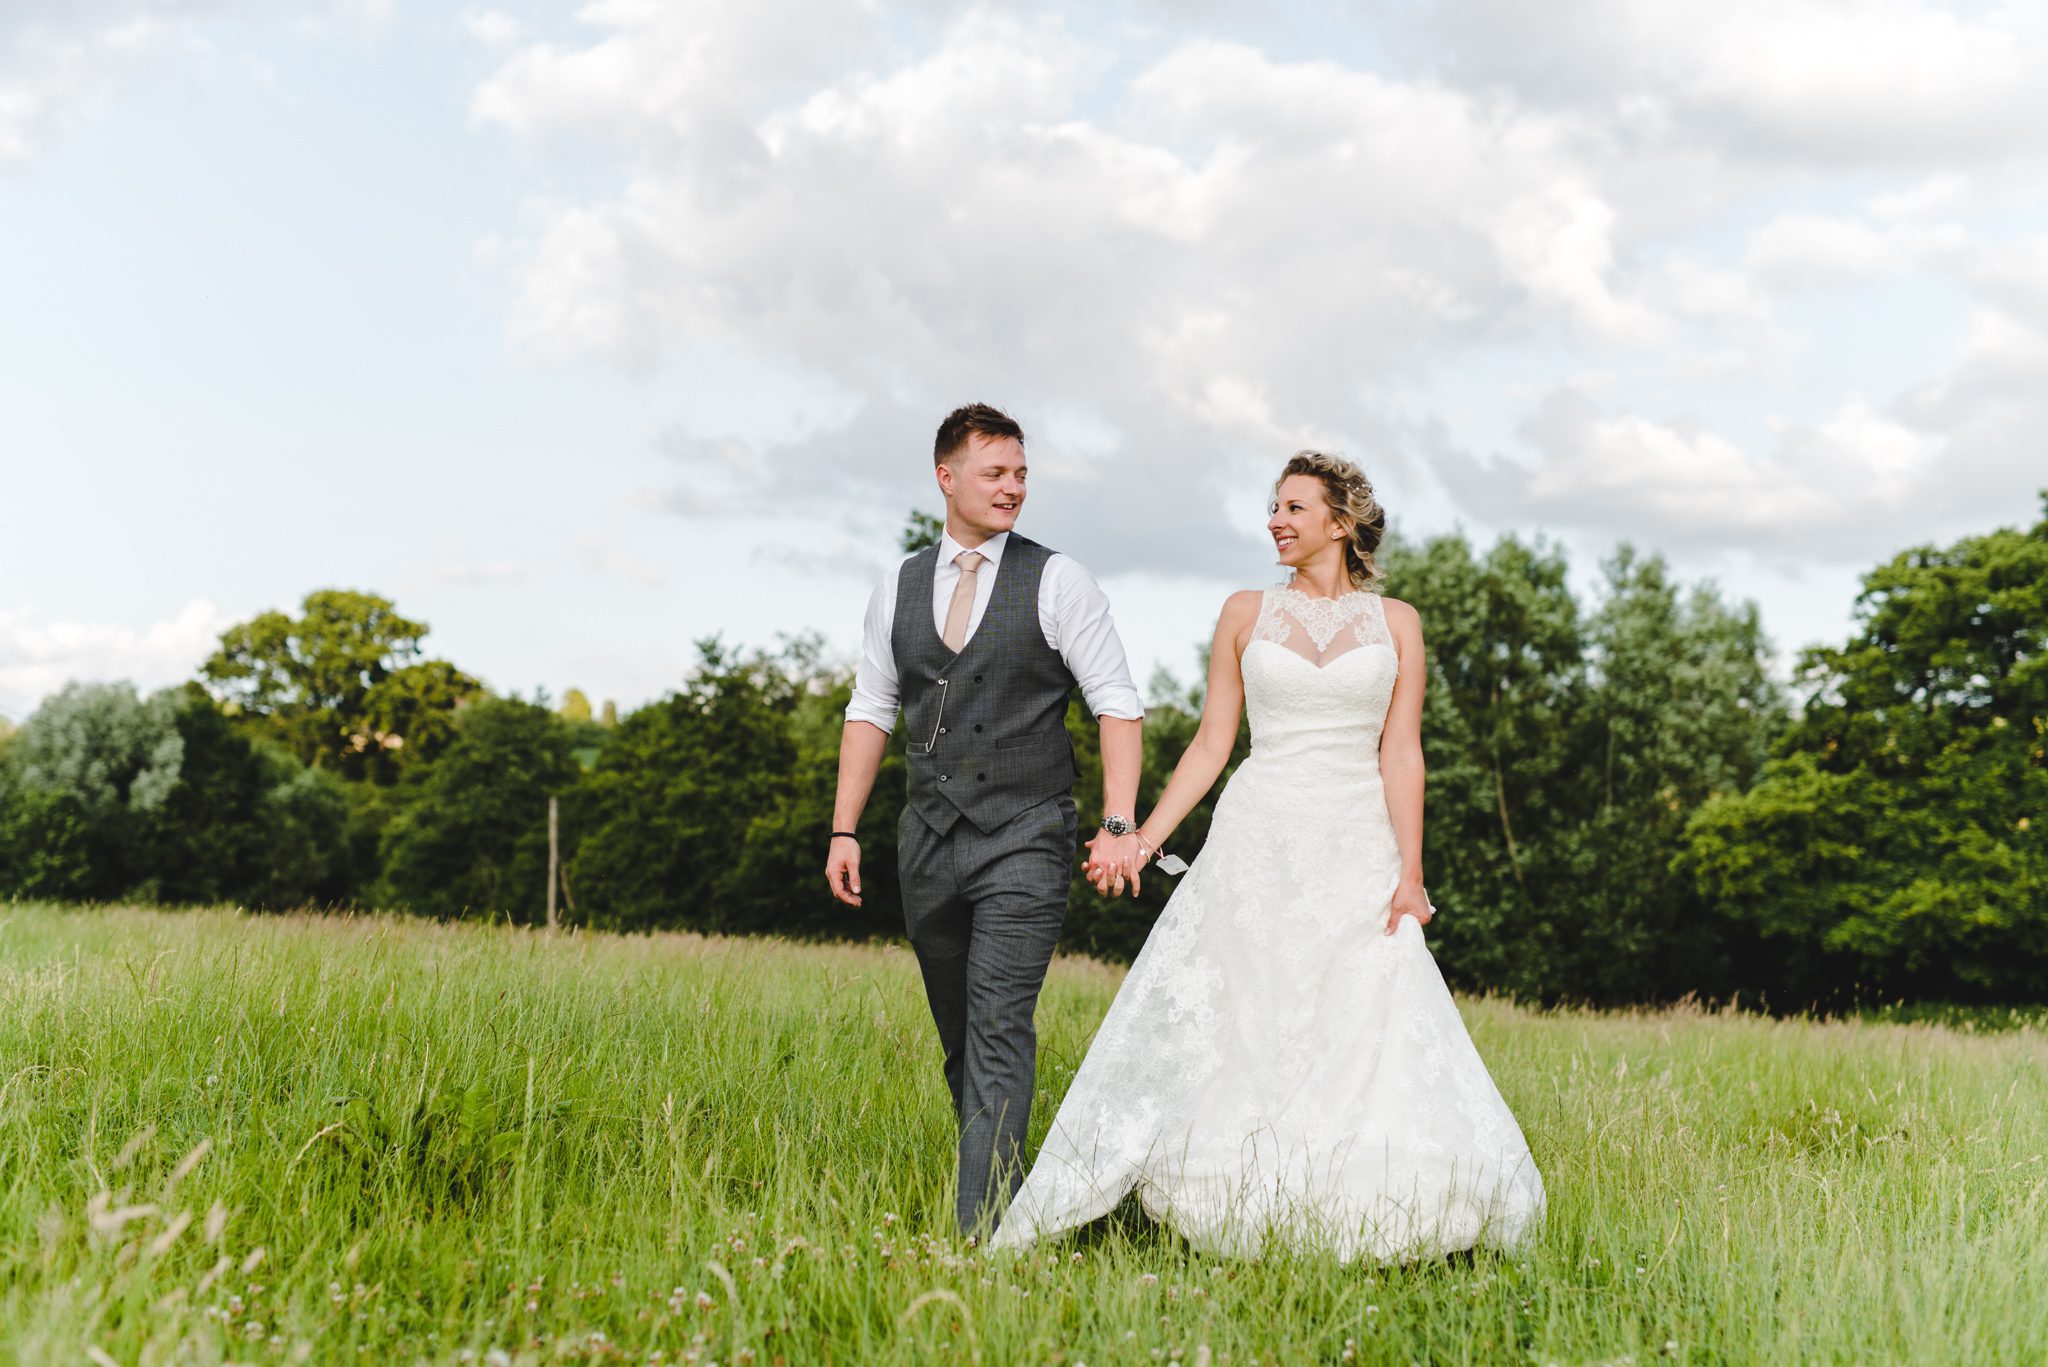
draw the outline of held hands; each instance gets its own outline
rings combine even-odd
[[[1127,881],[1134,897],[1140,889],[1140,869],[1143,863],[1139,839],[1135,832],[1118,837],[1105,830],[1099,830],[1087,844],[1083,872],[1101,896],[1117,896],[1122,894]]]
[[[1384,934],[1391,935],[1396,933],[1402,916],[1414,917],[1419,926],[1425,925],[1433,918],[1434,912],[1420,879],[1408,879],[1404,878],[1393,895]]]

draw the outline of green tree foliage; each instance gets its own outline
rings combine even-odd
[[[1669,865],[1689,816],[1711,795],[1747,785],[1783,715],[1762,664],[1767,649],[1752,606],[1730,609],[1708,588],[1679,593],[1662,561],[1623,548],[1604,568],[1603,590],[1590,614],[1582,611],[1568,584],[1569,566],[1559,549],[1506,537],[1483,556],[1455,534],[1416,546],[1392,545],[1385,555],[1388,593],[1414,603],[1422,617],[1431,673],[1422,726],[1428,778],[1425,863],[1432,899],[1446,915],[1431,929],[1438,956],[1453,980],[1527,996],[1628,1002],[1723,986],[1729,967],[1716,928]]]
[[[1864,577],[1854,632],[1845,645],[1807,650],[1798,675],[1806,705],[1756,787],[1720,796],[1697,815],[1678,865],[1701,896],[1754,925],[1780,961],[1785,991],[1812,996],[1852,987],[1918,995],[2039,999],[2048,971],[2048,676],[2048,495],[2042,521],[2029,530],[2004,530],[1902,553]]]
[[[797,642],[778,655],[739,655],[713,640],[699,643],[700,663],[681,690],[624,718],[576,798],[576,820],[582,835],[569,869],[580,912],[592,925],[633,929],[660,926],[726,931],[767,931],[795,935],[862,935],[897,926],[894,816],[903,801],[900,759],[890,758],[861,825],[866,906],[858,913],[831,900],[821,874],[832,803],[832,778],[848,683],[820,668],[814,643]]]
[[[607,698],[602,705],[599,717],[599,724],[607,729],[616,727],[619,719],[616,701]]]
[[[455,709],[481,691],[478,681],[445,661],[421,658],[426,624],[399,616],[392,601],[370,593],[324,589],[306,596],[299,619],[273,610],[229,629],[201,672],[231,714],[248,718],[258,731],[277,740],[309,766],[333,769],[346,778],[393,782],[404,765],[433,759],[453,738]]]
[[[72,683],[44,702],[6,749],[6,827],[0,830],[0,870],[17,895],[102,901],[123,895],[140,879],[150,818],[179,782],[185,743],[176,724],[176,699],[168,692],[143,700],[129,683]]]
[[[311,775],[289,757],[252,741],[232,727],[205,693],[192,685],[142,698],[127,684],[73,684],[46,702],[10,747],[0,770],[0,888],[22,896],[98,900],[133,898],[178,902],[233,901],[278,906],[345,899],[357,872],[343,836],[351,807],[341,784],[326,775]]]
[[[616,706],[607,699],[604,721],[595,720],[589,698],[580,689],[570,688],[557,710],[569,736],[572,750],[580,766],[587,770],[593,767],[608,738],[607,729],[617,724]]]
[[[436,916],[503,915],[525,924],[545,920],[548,798],[568,795],[581,776],[567,723],[547,707],[514,699],[486,698],[465,708],[457,721],[455,737],[438,759],[409,771],[396,794],[396,811],[382,831],[383,879],[379,901]]]
[[[347,902],[367,871],[344,838],[353,807],[347,786],[331,774],[306,769],[275,745],[243,736],[198,686],[177,690],[176,723],[183,742],[184,759],[179,779],[150,823],[140,879],[128,894],[175,903],[241,902],[252,906],[278,908]]]
[[[944,519],[923,510],[913,510],[907,516],[906,523],[899,536],[900,545],[903,552],[909,554],[938,543],[944,532]]]
[[[1572,734],[1585,687],[1583,624],[1567,581],[1568,565],[1556,549],[1505,539],[1481,558],[1462,536],[1444,536],[1416,548],[1393,545],[1382,556],[1389,594],[1413,603],[1421,617],[1431,669],[1422,729],[1428,777],[1425,865],[1431,899],[1445,914],[1430,932],[1446,971],[1455,979],[1535,996],[1563,988],[1553,967],[1574,931],[1546,914],[1554,903],[1572,898],[1570,858],[1561,838],[1574,822],[1569,790],[1577,775]]]
[[[1589,675],[1578,729],[1583,801],[1572,868],[1576,909],[1558,909],[1575,932],[1575,950],[1558,966],[1574,994],[1612,1002],[1667,997],[1692,989],[1722,995],[1740,985],[1735,947],[1747,941],[1670,866],[1691,815],[1713,797],[1743,790],[1755,779],[1785,718],[1782,692],[1767,674],[1769,646],[1753,603],[1729,607],[1708,587],[1681,593],[1660,558],[1641,559],[1626,546],[1604,566],[1604,594],[1587,624]]]

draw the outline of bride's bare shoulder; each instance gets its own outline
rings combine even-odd
[[[1381,601],[1383,610],[1390,629],[1398,629],[1404,627],[1420,628],[1420,613],[1409,603],[1382,595]]]
[[[1217,636],[1241,642],[1251,630],[1258,619],[1263,596],[1261,590],[1239,590],[1231,594],[1224,603],[1218,617]]]
[[[1220,617],[1223,621],[1241,617],[1256,617],[1263,600],[1263,591],[1258,589],[1246,589],[1233,592],[1225,601]]]

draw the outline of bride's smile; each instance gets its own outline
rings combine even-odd
[[[1268,530],[1273,539],[1279,563],[1314,580],[1329,579],[1333,586],[1341,573],[1346,529],[1332,514],[1320,483],[1314,476],[1290,475],[1281,481],[1269,510]],[[1327,568],[1328,575],[1316,575],[1317,568]]]

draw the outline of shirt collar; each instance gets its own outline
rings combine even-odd
[[[999,567],[1009,533],[999,533],[973,549],[985,557],[990,568]],[[942,533],[939,544],[939,560],[941,564],[951,565],[964,548],[947,533]]]

